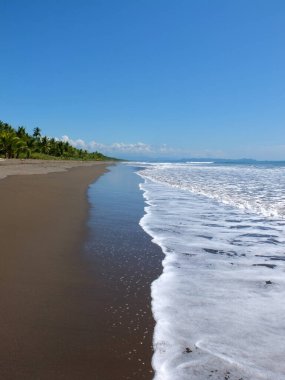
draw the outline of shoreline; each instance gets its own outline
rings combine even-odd
[[[56,162],[30,163],[32,170],[16,168],[22,174],[33,174],[40,171],[51,171],[44,175],[14,175],[15,171],[11,170],[8,176],[0,181],[0,199],[6,201],[1,205],[0,234],[1,247],[0,262],[0,334],[2,343],[0,347],[0,378],[7,380],[29,379],[54,380],[78,380],[145,379],[150,380],[154,377],[151,365],[154,321],[151,309],[150,284],[161,272],[161,251],[137,223],[144,212],[144,202],[137,185],[138,177],[132,173],[133,182],[130,189],[126,188],[131,180],[123,175],[124,166],[107,168],[113,162],[83,163],[67,169],[65,161],[59,168]],[[92,239],[94,244],[91,251],[86,247]],[[91,197],[95,190],[95,212]],[[125,199],[118,197],[118,187]],[[130,207],[123,216],[126,204]],[[108,254],[115,251],[115,257]],[[118,232],[117,225],[123,226]]]
[[[88,308],[91,298],[84,294],[95,280],[90,277],[82,256],[82,243],[86,236],[86,223],[89,207],[86,193],[88,186],[107,170],[108,163],[99,164],[79,165],[66,171],[66,166],[59,168],[50,167],[49,162],[42,164],[36,163],[36,171],[53,171],[43,175],[13,175],[15,171],[10,172],[8,176],[0,181],[1,214],[0,225],[1,252],[0,259],[0,297],[1,301],[0,324],[1,345],[0,350],[0,377],[8,380],[23,379],[77,379],[81,377],[85,379],[93,378],[91,356],[94,339]],[[20,166],[21,174],[35,174],[35,170],[24,172]]]
[[[97,300],[96,313],[94,320],[102,333],[97,339],[102,351],[96,354],[98,365],[98,380],[112,379],[129,380],[153,380],[154,373],[152,368],[154,319],[152,313],[151,284],[160,276],[162,269],[161,263],[164,256],[160,247],[152,242],[152,238],[142,229],[139,223],[144,214],[145,203],[139,185],[142,179],[136,174],[137,168],[133,166],[119,165],[111,168],[100,180],[90,187],[88,193],[91,206],[89,220],[89,237],[87,241],[86,254],[90,270],[94,273],[93,277],[99,279],[96,289],[100,296],[101,300]]]

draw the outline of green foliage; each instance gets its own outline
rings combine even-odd
[[[101,153],[97,152],[90,153],[85,150],[75,148],[68,143],[41,135],[41,131],[38,127],[33,129],[33,135],[29,135],[26,131],[25,127],[21,126],[16,130],[10,125],[1,121],[0,122],[0,156],[8,158],[24,158],[47,159],[61,159],[84,160],[98,160],[102,161],[107,160],[114,160],[113,158],[107,157]]]

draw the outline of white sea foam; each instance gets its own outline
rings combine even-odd
[[[200,194],[226,204],[243,209],[259,213],[268,216],[285,217],[285,166],[277,167],[235,165],[218,165],[214,166],[210,165],[168,164],[158,164],[152,166],[145,170],[143,174],[145,178],[149,178],[155,181],[168,184],[180,189],[188,190],[196,194]]]
[[[189,161],[185,163],[188,164],[193,164],[197,165],[198,163],[198,165],[205,164],[212,164],[215,162],[209,161]]]
[[[155,352],[153,359],[156,380],[202,380],[206,379],[253,380],[285,380],[285,317],[285,223],[284,218],[285,168],[238,166],[212,166],[181,164],[154,164],[139,172],[146,181],[141,185],[147,205],[145,209],[146,213],[139,223],[153,238],[154,242],[161,246],[165,254],[163,273],[152,285],[153,311],[156,322],[154,337]]]

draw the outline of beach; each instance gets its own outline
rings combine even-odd
[[[1,251],[0,260],[0,297],[1,301],[0,324],[1,335],[0,358],[0,379],[105,379],[152,378],[150,362],[152,337],[150,332],[143,347],[139,360],[144,363],[143,369],[136,375],[132,375],[137,367],[137,362],[130,359],[126,352],[122,352],[122,348],[136,347],[141,343],[136,340],[141,338],[139,333],[127,334],[128,328],[127,323],[122,327],[110,330],[110,322],[118,322],[110,310],[114,307],[122,307],[121,291],[114,287],[103,273],[115,271],[115,278],[119,273],[114,266],[109,264],[99,252],[97,259],[93,248],[92,258],[86,255],[84,246],[91,228],[87,226],[90,205],[87,198],[87,188],[107,170],[108,163],[40,162],[22,162],[5,160],[0,162],[0,191],[1,207],[0,230]],[[149,311],[144,321],[151,331],[153,323],[149,306],[150,300],[149,288],[140,293],[140,309]],[[99,245],[95,248],[100,247],[100,234],[95,239]],[[135,307],[131,316],[131,320],[136,315]],[[142,231],[143,236],[148,236]]]

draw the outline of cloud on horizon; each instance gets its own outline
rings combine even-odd
[[[125,157],[129,155],[134,156],[136,155],[141,156],[150,156],[148,157],[160,156],[179,155],[179,151],[167,146],[168,145],[155,146],[141,142],[134,143],[130,143],[116,142],[112,144],[106,144],[100,143],[94,140],[87,142],[81,139],[77,139],[75,140],[66,135],[65,135],[57,139],[64,142],[68,142],[74,147],[80,149],[84,149],[90,151],[99,151],[105,154],[119,154]]]
[[[111,156],[115,156],[119,158],[133,159],[150,158],[148,159],[163,158],[175,159],[188,158],[225,158],[225,152],[218,150],[211,150],[207,149],[199,150],[195,150],[176,148],[171,147],[166,144],[159,145],[159,146],[143,143],[144,142],[130,143],[117,142],[110,144],[106,144],[100,143],[94,140],[86,142],[82,139],[71,139],[69,136],[65,135],[57,139],[65,142],[69,142],[73,146],[80,149],[84,149],[88,151],[99,151],[104,154]]]
[[[276,160],[284,160],[285,145],[280,145],[275,146],[258,146],[254,148],[247,146],[243,146],[233,151],[227,151],[207,149],[196,150],[192,149],[173,148],[165,144],[157,146],[144,143],[143,142],[131,143],[116,142],[111,144],[106,144],[100,143],[94,140],[87,142],[82,139],[71,139],[69,136],[65,135],[57,139],[65,142],[69,142],[72,146],[89,151],[99,151],[104,154],[111,156],[115,156],[119,158],[134,159],[138,159],[147,158],[151,159],[160,158],[178,159],[183,158],[235,158],[251,158],[261,160],[267,159]]]

